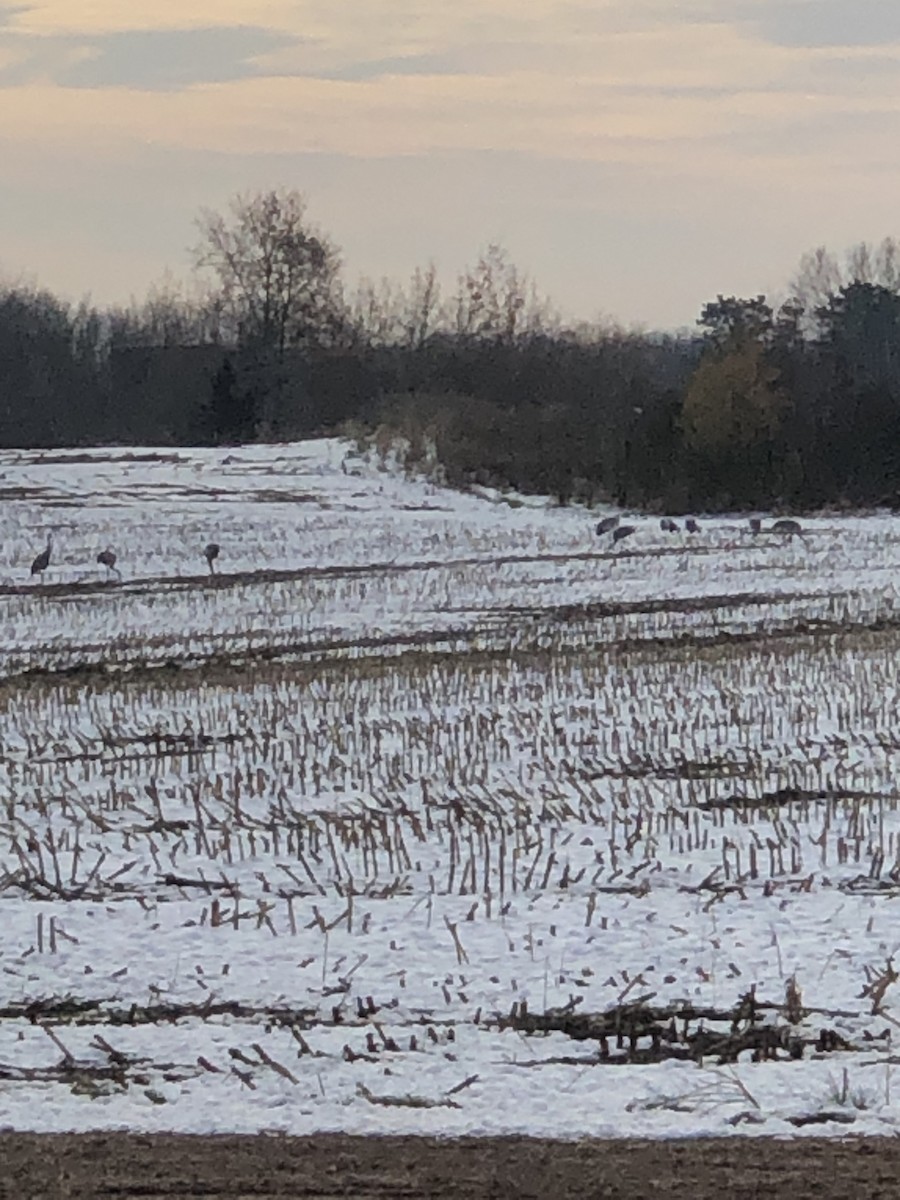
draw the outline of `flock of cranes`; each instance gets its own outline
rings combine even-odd
[[[795,536],[805,537],[799,521],[789,518],[775,520],[769,530],[764,530],[761,518],[750,518],[748,522],[749,531],[754,536],[769,532],[791,539]],[[614,545],[638,531],[635,525],[622,525],[619,515],[602,518],[595,527],[596,534],[602,536],[610,534]],[[669,533],[679,532],[679,524],[671,518],[665,517],[659,521],[661,531]],[[696,534],[700,532],[700,525],[694,517],[687,517],[684,522],[684,531],[689,534]]]
[[[614,545],[637,532],[637,526],[622,523],[618,515],[602,518],[595,527],[596,534],[603,536],[610,534]],[[95,561],[106,569],[107,578],[115,577],[121,581],[122,576],[117,566],[117,553],[108,547],[97,554]],[[791,539],[795,536],[803,536],[803,531],[799,522],[793,519],[777,519],[768,531]],[[45,549],[36,556],[31,565],[31,575],[41,578],[51,563],[52,547],[52,532],[48,537]],[[222,551],[219,543],[209,542],[202,551],[211,575],[216,573],[215,563]],[[679,524],[671,518],[665,517],[659,521],[662,532],[673,533],[679,532]],[[700,527],[696,519],[689,517],[684,520],[684,531],[690,534],[700,533]],[[760,518],[751,518],[748,523],[750,533],[755,536],[764,532]]]
[[[48,534],[46,548],[35,557],[31,565],[31,575],[41,578],[51,563],[52,547],[52,534]],[[112,548],[108,547],[98,553],[95,561],[106,569],[107,578],[114,576],[121,581],[122,576],[117,566],[117,554]],[[203,552],[210,574],[216,574],[215,563],[220,556],[221,548],[218,543],[211,542],[204,547]]]

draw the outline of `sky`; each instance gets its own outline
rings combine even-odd
[[[446,286],[493,241],[570,317],[662,329],[692,325],[703,303],[721,293],[782,298],[802,253],[823,243],[834,250],[900,233],[900,5],[887,0],[396,0],[162,0],[140,6],[117,0],[0,0],[0,278],[33,281],[75,301],[86,294],[103,304],[140,297],[168,271],[187,278],[200,208],[224,210],[234,194],[285,186],[305,193],[310,218],[341,247],[348,289],[361,277],[402,279],[433,259]]]

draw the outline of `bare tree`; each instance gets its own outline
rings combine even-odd
[[[127,307],[113,307],[107,313],[107,331],[109,340],[113,348],[145,346],[165,348],[206,344],[217,341],[216,330],[215,299],[194,288],[188,289],[183,282],[166,272],[160,280],[151,285],[144,300],[140,302],[133,298]]]
[[[528,296],[528,280],[512,262],[506,250],[497,244],[491,244],[480,256],[475,266],[466,270],[459,280],[459,288],[454,301],[454,320],[456,331],[460,336],[512,340],[521,329]]]
[[[852,281],[864,283],[873,283],[875,279],[875,268],[873,251],[869,244],[864,241],[849,248],[846,255],[846,273]]]
[[[799,302],[807,313],[812,313],[827,304],[831,296],[837,292],[843,283],[843,275],[836,257],[824,246],[820,246],[802,256],[795,275],[790,284],[791,295]]]
[[[406,299],[404,322],[405,343],[408,347],[416,349],[421,347],[438,327],[440,316],[441,298],[436,266],[432,260],[425,269],[416,268],[411,279]]]
[[[815,315],[826,308],[842,289],[855,283],[875,285],[895,292],[900,291],[900,246],[894,238],[886,237],[877,245],[861,242],[849,248],[845,253],[843,267],[835,254],[822,245],[803,255],[790,285],[792,299],[801,305],[805,313],[804,324],[808,332],[820,333],[820,326]]]
[[[900,290],[900,247],[895,239],[891,237],[885,237],[874,251],[874,273],[875,281],[885,287],[895,291]]]
[[[384,346],[400,346],[407,349],[419,349],[440,326],[440,288],[434,263],[430,263],[424,268],[416,268],[406,288],[385,277],[377,283],[367,278],[361,280],[350,308],[350,322],[356,335],[370,344]]]
[[[376,282],[364,276],[360,281],[350,303],[349,322],[357,342],[377,346],[391,346],[399,343],[402,335],[402,314],[403,298],[393,281],[385,277]]]
[[[307,222],[305,198],[297,190],[271,190],[263,193],[236,196],[230,203],[228,216],[204,209],[197,223],[202,238],[194,253],[196,268],[211,272],[218,285],[222,310],[230,315],[234,340],[276,352],[280,359],[289,347],[332,344],[338,338],[345,319],[339,284],[340,255],[331,241]]]

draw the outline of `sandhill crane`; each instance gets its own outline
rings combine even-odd
[[[756,536],[761,532],[762,526],[761,518],[749,518],[749,528],[752,535]]]
[[[97,563],[103,565],[106,569],[108,576],[113,573],[121,580],[121,574],[116,565],[117,559],[117,555],[111,548],[107,547],[96,556]]]
[[[793,519],[780,519],[775,522],[772,527],[772,532],[785,535],[790,539],[797,535],[803,536],[803,531],[799,522]]]
[[[52,544],[52,534],[48,534],[46,549],[36,556],[31,565],[31,576],[37,575],[42,576],[43,572],[47,569],[50,563]]]
[[[626,525],[615,528],[612,535],[613,542],[617,543],[637,531],[635,526]]]
[[[211,574],[215,574],[214,562],[220,556],[220,548],[219,544],[212,542],[205,547],[203,553],[208,565],[209,570]]]
[[[677,532],[679,528],[678,524],[672,519],[667,517],[660,520],[660,528],[665,532]]]
[[[694,518],[690,517],[685,520],[685,530],[689,533],[697,533],[701,530],[698,523]]]
[[[597,535],[604,535],[617,529],[620,522],[620,517],[616,515],[607,517],[602,519],[597,523],[595,531]]]

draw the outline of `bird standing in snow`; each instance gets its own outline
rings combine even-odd
[[[772,532],[787,536],[788,540],[792,540],[794,536],[799,536],[804,537],[803,530],[799,522],[793,519],[781,519],[774,522],[771,528]]]
[[[44,571],[49,567],[52,547],[52,534],[48,534],[46,549],[36,556],[31,565],[31,576],[42,576]]]
[[[207,545],[203,552],[208,565],[209,570],[211,574],[215,574],[215,560],[220,556],[220,548],[219,544],[212,542]]]
[[[113,573],[121,580],[121,574],[116,565],[117,559],[117,555],[111,548],[107,547],[98,554],[96,558],[97,563],[103,565],[106,569],[108,576]]]
[[[601,536],[613,531],[617,528],[620,522],[620,517],[616,515],[604,518],[599,521],[595,528],[596,534]]]

